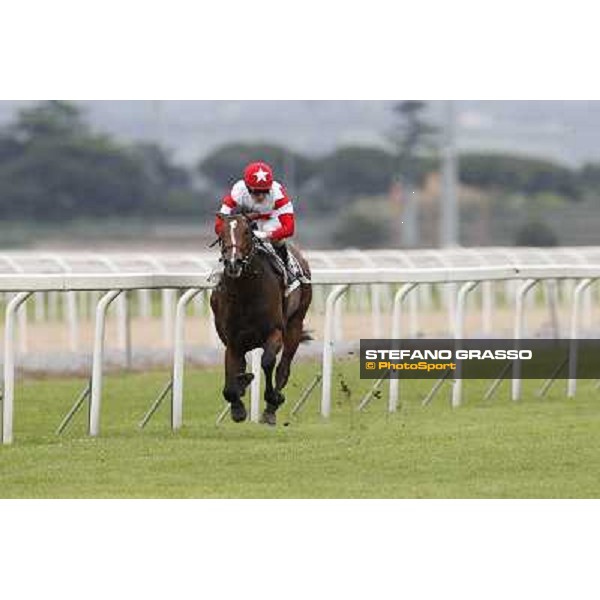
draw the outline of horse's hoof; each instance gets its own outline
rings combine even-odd
[[[247,412],[245,407],[243,403],[239,402],[240,403],[231,403],[231,417],[233,421],[237,423],[245,421],[247,417]]]
[[[265,411],[262,413],[260,421],[262,424],[266,424],[270,426],[275,426],[276,424],[276,414],[272,412]]]

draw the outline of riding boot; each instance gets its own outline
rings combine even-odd
[[[284,249],[285,255],[284,259],[287,269],[292,281],[298,281],[302,283],[310,283],[310,281],[304,273],[300,264],[298,260],[284,243],[285,251]]]
[[[277,243],[273,243],[273,247],[276,251],[279,257],[280,257],[286,266],[288,263],[288,250],[287,246],[284,242],[281,242]]]
[[[285,294],[287,296],[300,285],[298,270],[293,259],[292,255],[284,241],[273,245],[278,255],[282,261],[285,267],[287,284]]]

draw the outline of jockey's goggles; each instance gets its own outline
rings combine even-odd
[[[249,193],[252,195],[268,195],[270,191],[271,190],[260,189],[256,189],[248,188]]]

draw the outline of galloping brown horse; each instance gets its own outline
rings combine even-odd
[[[263,348],[261,365],[265,375],[265,389],[264,398],[266,405],[260,421],[275,426],[277,409],[285,400],[282,391],[288,381],[291,364],[300,342],[311,338],[303,331],[303,322],[312,298],[312,285],[304,283],[285,298],[283,279],[266,252],[260,249],[263,243],[253,235],[249,218],[242,214],[230,216],[220,215],[224,222],[219,237],[222,261],[224,265],[223,276],[211,296],[211,304],[218,334],[225,347],[225,384],[222,396],[230,403],[232,419],[236,422],[244,421],[248,413],[241,399],[253,378],[252,373],[246,373],[245,353],[257,348]],[[288,251],[292,251],[308,277],[310,272],[308,265],[296,249],[288,245]],[[278,354],[283,349],[282,355],[276,370],[274,386],[272,376]]]

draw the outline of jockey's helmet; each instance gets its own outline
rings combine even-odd
[[[267,192],[270,190],[273,183],[273,172],[271,167],[267,163],[261,162],[252,162],[245,167],[244,172],[244,181],[250,192],[254,190]]]

